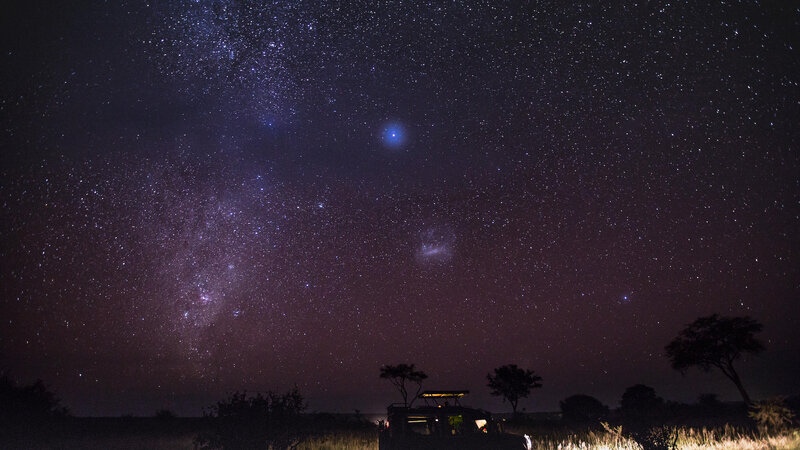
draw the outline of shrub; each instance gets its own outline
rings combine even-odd
[[[791,423],[794,417],[793,413],[786,405],[783,398],[779,397],[774,398],[754,403],[748,415],[759,424],[759,426],[766,430],[778,431],[782,430]]]
[[[204,449],[223,449],[227,450],[260,449],[282,450],[295,448],[301,441],[302,434],[300,427],[301,414],[305,408],[302,396],[296,388],[282,395],[269,392],[264,395],[260,393],[249,397],[245,392],[232,394],[228,399],[218,402],[206,415],[210,421],[210,430],[199,435],[196,441],[198,447]]]
[[[70,413],[65,407],[60,406],[60,400],[50,391],[46,387],[40,379],[28,386],[17,386],[9,377],[4,375],[0,379],[0,423],[24,423],[66,416]]]
[[[597,399],[591,396],[581,394],[577,394],[569,397],[560,402],[560,406],[563,420],[569,422],[578,423],[595,422],[605,417],[608,412],[608,408]]]
[[[156,411],[155,416],[157,419],[164,420],[171,420],[177,417],[175,413],[169,409],[163,408]]]
[[[664,400],[656,395],[655,390],[651,387],[641,384],[637,384],[626,389],[621,400],[621,410],[625,418],[640,421],[660,416],[663,412],[664,406]]]
[[[721,404],[717,394],[711,393],[703,393],[698,396],[698,405],[707,409],[711,409],[720,408]]]

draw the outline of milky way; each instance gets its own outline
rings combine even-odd
[[[131,5],[94,2],[39,8],[17,5],[4,14],[0,201],[0,367],[22,380],[44,378],[78,414],[150,414],[161,406],[193,415],[228,391],[300,388],[314,409],[379,411],[392,400],[391,386],[376,377],[381,364],[412,362],[430,375],[428,388],[471,389],[474,403],[500,409],[485,387],[485,374],[500,364],[515,363],[541,373],[545,387],[525,405],[531,410],[555,410],[560,399],[581,391],[614,405],[627,385],[646,382],[666,397],[688,401],[704,391],[735,399],[734,388],[714,377],[670,372],[662,349],[683,325],[705,314],[750,315],[764,323],[767,352],[756,362],[746,361],[741,371],[756,397],[798,391],[798,221],[798,9],[744,2],[686,6],[657,2],[626,5],[502,5],[493,3],[259,2],[225,0]]]

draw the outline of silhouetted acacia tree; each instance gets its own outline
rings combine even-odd
[[[215,404],[205,416],[210,420],[210,430],[199,435],[195,441],[197,448],[204,449],[250,449],[279,450],[294,449],[301,442],[303,435],[301,428],[301,414],[305,408],[303,397],[296,388],[284,394],[277,394],[270,392],[249,396],[245,393],[236,392],[229,398]]]
[[[46,387],[42,381],[38,380],[31,385],[19,386],[5,374],[0,379],[0,423],[33,421],[65,416],[69,415],[68,410],[60,405],[60,400],[50,391]]]
[[[749,317],[723,317],[716,314],[699,318],[682,330],[678,336],[666,346],[666,352],[673,368],[684,373],[689,368],[695,366],[709,372],[715,366],[735,384],[745,402],[751,405],[751,400],[744,387],[738,374],[734,368],[733,362],[746,352],[756,354],[764,350],[763,344],[755,338],[755,334],[761,331],[763,327],[760,323]]]
[[[566,398],[560,402],[560,406],[562,413],[562,419],[569,422],[581,423],[597,421],[605,416],[608,412],[608,407],[604,405],[597,399],[591,396],[582,394],[577,394]]]
[[[418,396],[421,391],[423,381],[429,377],[422,371],[415,370],[415,364],[399,364],[395,366],[387,365],[381,367],[380,372],[380,378],[387,379],[396,387],[402,396],[404,405],[410,407]],[[408,390],[407,383],[415,383],[417,390],[409,403],[408,399]]]
[[[542,378],[530,370],[524,370],[513,364],[502,366],[494,369],[494,374],[487,374],[488,383],[487,385],[491,390],[491,395],[496,396],[502,396],[504,400],[508,400],[512,407],[513,414],[517,416],[517,407],[519,399],[528,397],[532,388],[538,388],[542,387]]]

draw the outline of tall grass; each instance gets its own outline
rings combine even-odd
[[[182,449],[189,450],[194,449],[192,432],[152,432],[138,431],[129,433],[91,433],[80,436],[68,435],[45,437],[30,437],[18,440],[0,440],[0,448],[33,450],[46,449],[98,449],[151,449],[155,450]],[[747,450],[800,449],[800,430],[792,430],[777,434],[764,434],[753,430],[727,426],[718,428],[677,428],[677,448],[688,450],[732,450],[736,449]],[[535,426],[513,426],[509,424],[505,431],[517,434],[527,434],[532,437],[533,448],[539,450],[642,450],[641,446],[613,428],[609,431],[585,429],[581,430]],[[301,443],[297,450],[378,450],[377,428],[331,430],[308,438]]]
[[[353,430],[328,433],[323,435],[314,437],[302,442],[298,447],[299,450],[378,450],[378,434],[377,429],[366,429],[364,430]]]
[[[678,449],[695,450],[703,449],[716,450],[740,449],[745,450],[800,449],[800,430],[792,430],[777,434],[766,434],[759,432],[727,426],[719,428],[676,428],[677,438],[676,445]],[[626,437],[624,430],[612,429],[608,431],[584,430],[575,432],[566,429],[558,430],[549,430],[545,432],[540,428],[520,426],[507,426],[506,431],[518,434],[527,434],[531,436],[534,450],[610,450],[614,449],[625,450],[642,450],[641,445]]]

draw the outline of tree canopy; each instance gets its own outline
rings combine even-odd
[[[751,400],[744,388],[738,374],[732,363],[746,353],[757,354],[764,350],[764,345],[754,336],[764,328],[760,323],[749,317],[723,317],[715,314],[699,318],[682,330],[677,337],[666,346],[666,352],[673,368],[684,373],[689,367],[697,367],[705,371],[717,368],[736,385],[745,402],[750,404]]]
[[[538,388],[542,387],[542,378],[530,370],[524,370],[513,364],[502,366],[494,369],[494,374],[487,374],[488,383],[487,385],[491,390],[491,395],[498,396],[502,396],[504,400],[508,400],[512,407],[513,412],[516,416],[517,410],[517,406],[520,399],[528,397],[532,388]]]
[[[405,406],[411,406],[421,391],[423,381],[428,378],[428,375],[421,371],[415,369],[415,364],[399,364],[394,366],[390,365],[382,366],[380,370],[380,378],[387,379],[397,388],[401,395]],[[408,398],[408,390],[407,383],[409,382],[414,383],[417,387],[416,392],[409,403]]]

